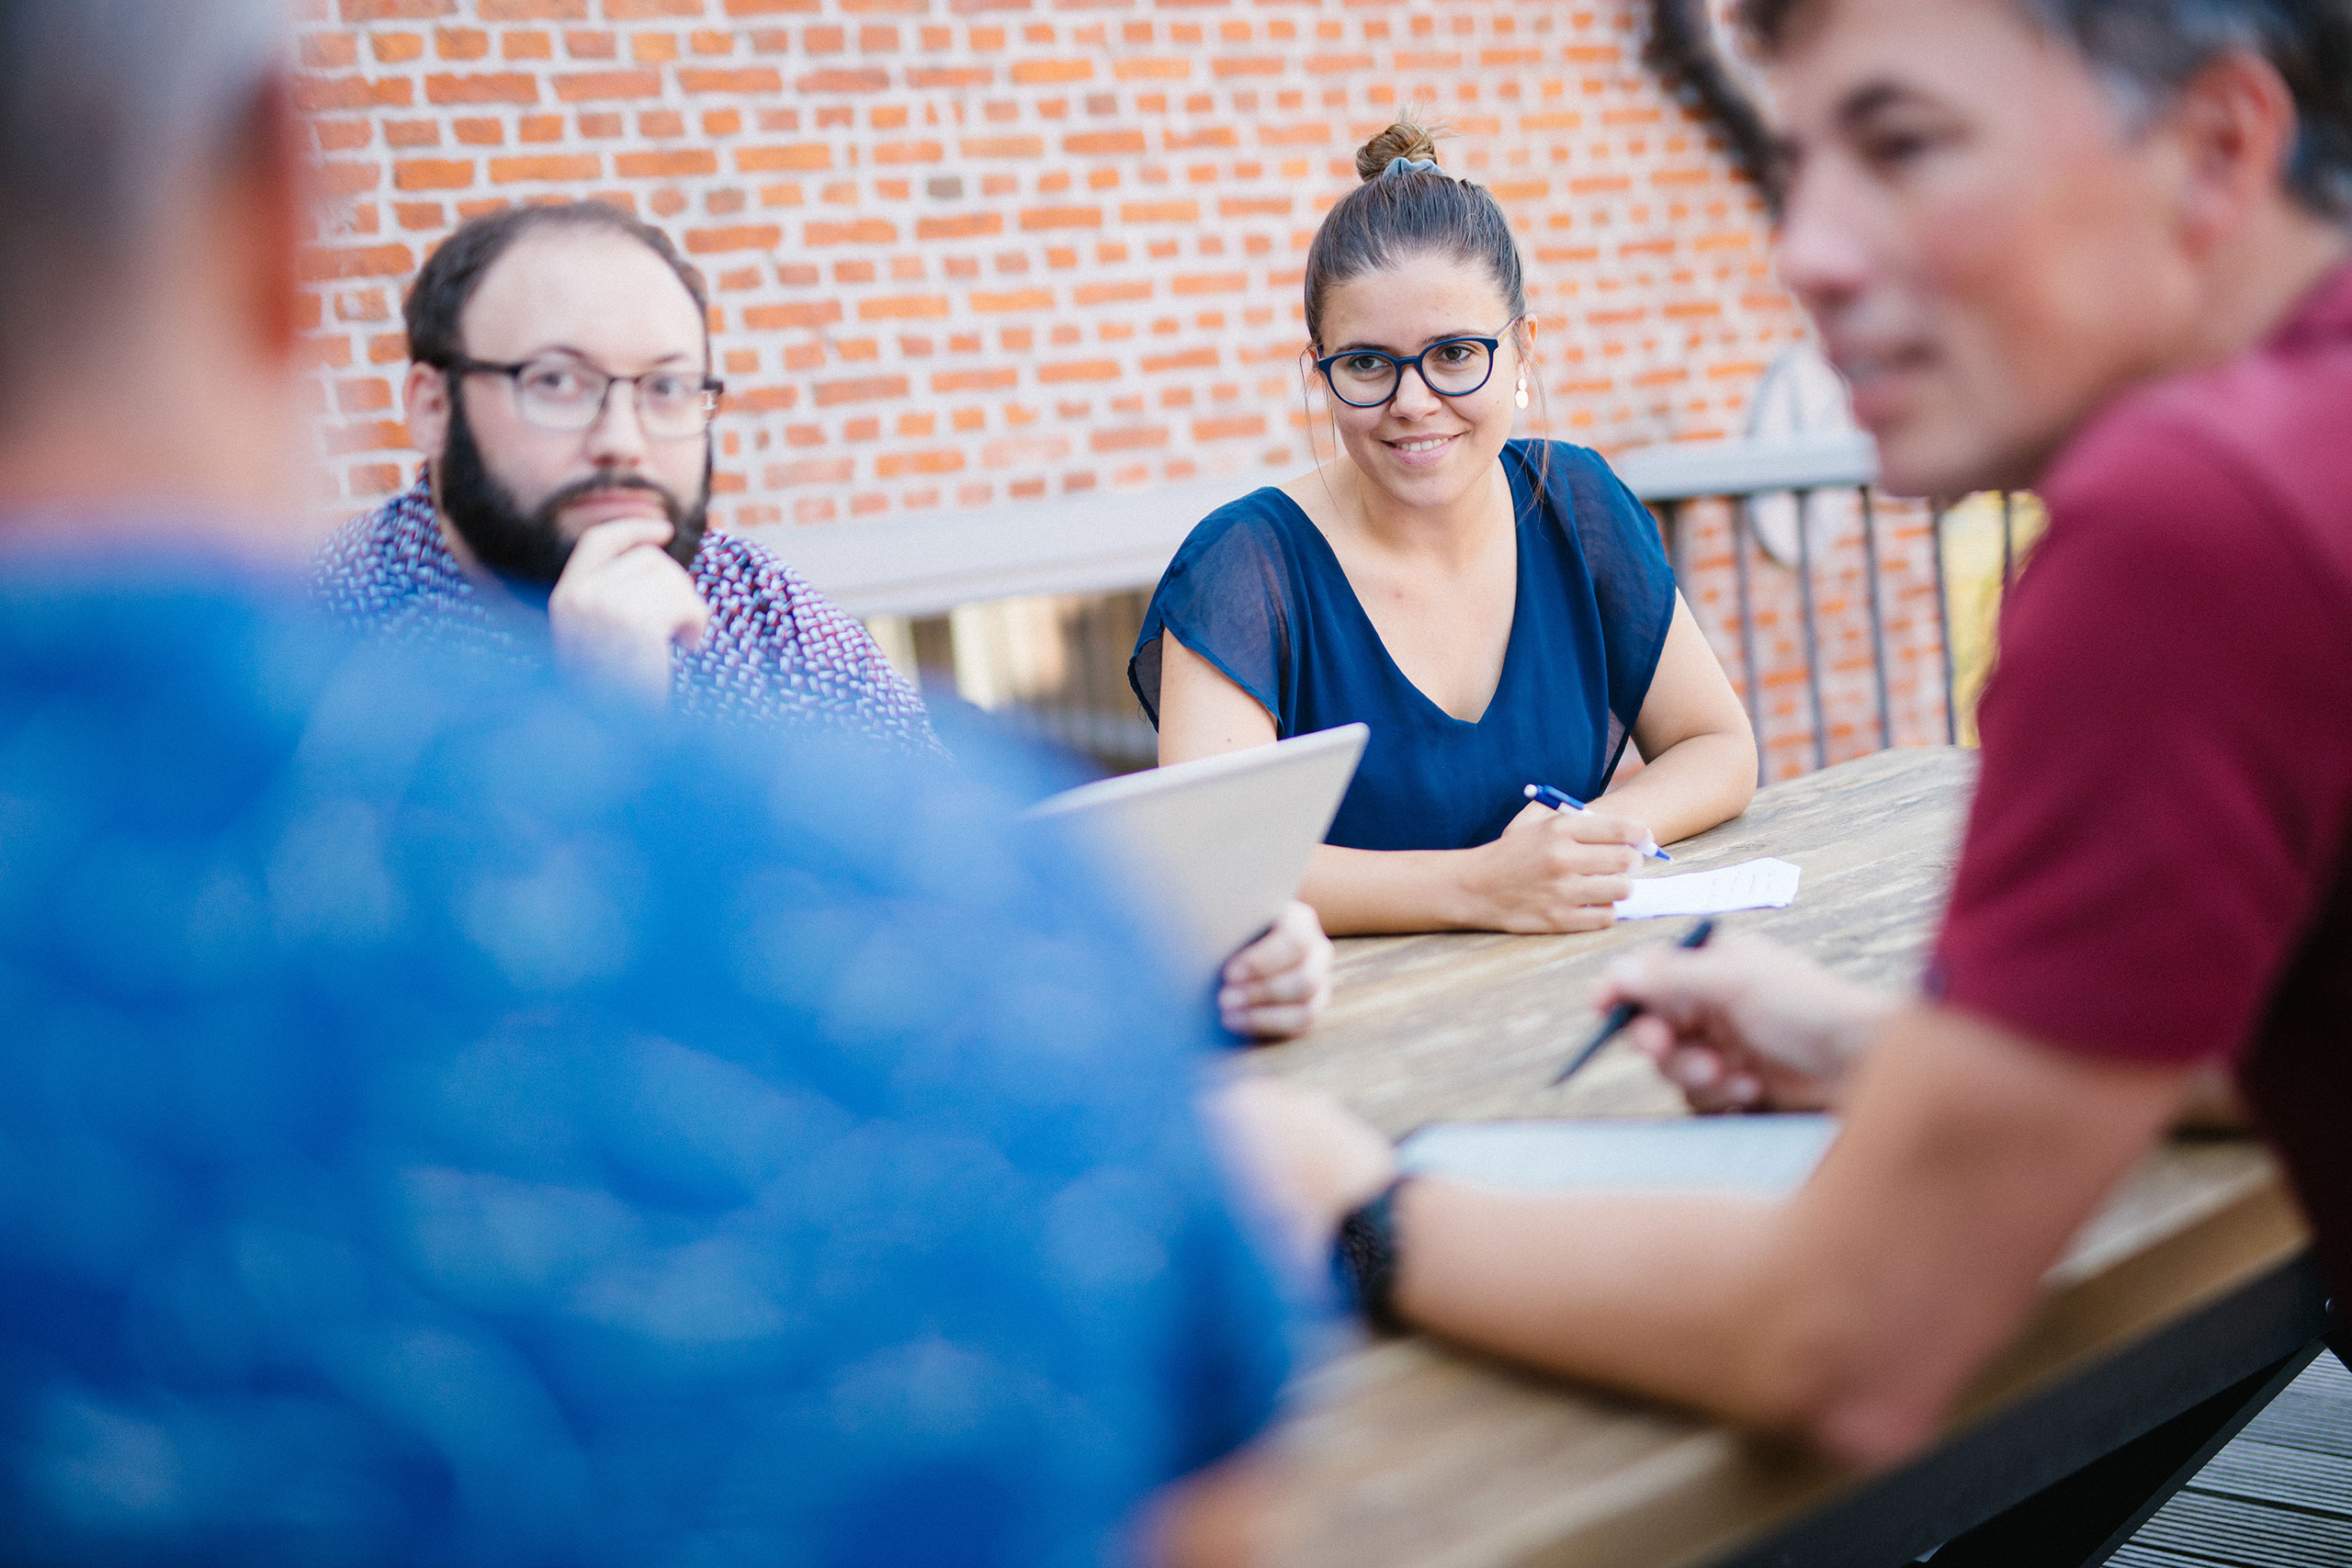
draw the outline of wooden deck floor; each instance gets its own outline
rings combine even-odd
[[[2352,1376],[2333,1354],[2324,1353],[2110,1560],[2110,1568],[2352,1568]]]

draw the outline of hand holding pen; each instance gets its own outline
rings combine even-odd
[[[1590,805],[1550,785],[1531,784],[1523,789],[1523,795],[1531,801],[1559,810],[1591,811]],[[1642,840],[1633,846],[1645,857],[1670,863],[1673,857],[1657,845],[1655,839],[1645,834]]]
[[[1552,1080],[1555,1087],[1564,1082],[1585,1065],[1643,1010],[1639,1004],[1630,1000],[1620,1002],[1611,1008],[1595,1032],[1566,1062]],[[1679,947],[1691,951],[1705,946],[1713,933],[1714,920],[1702,918],[1676,942]]]

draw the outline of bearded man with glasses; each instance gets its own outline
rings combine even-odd
[[[490,214],[461,226],[424,264],[405,303],[411,365],[404,389],[410,431],[428,462],[414,486],[337,532],[319,558],[315,587],[330,611],[388,635],[458,638],[527,659],[544,637],[565,666],[687,713],[730,718],[816,720],[913,750],[936,748],[921,702],[862,627],[756,544],[706,530],[712,468],[710,429],[724,385],[710,374],[707,306],[700,280],[660,231],[603,203],[584,202]]]

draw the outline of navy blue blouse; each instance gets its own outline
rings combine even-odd
[[[1381,850],[1464,848],[1492,840],[1524,805],[1523,785],[1543,782],[1588,798],[1602,790],[1644,703],[1672,616],[1675,587],[1655,520],[1593,451],[1560,442],[1510,441],[1502,451],[1517,515],[1518,574],[1513,621],[1496,693],[1476,724],[1454,717],[1433,702],[1396,666],[1322,533],[1285,492],[1268,486],[1216,511],[1191,533],[1157,587],[1129,667],[1131,684],[1157,725],[1163,631],[1204,658],[1265,706],[1283,738],[1362,720],[1372,731],[1363,761],[1327,837],[1333,845]]]

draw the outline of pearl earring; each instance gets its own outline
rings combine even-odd
[[[1515,397],[1516,406],[1522,410],[1528,408],[1530,403],[1530,396],[1525,374],[1522,370],[1518,377]]]

